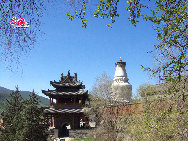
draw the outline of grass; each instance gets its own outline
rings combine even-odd
[[[74,139],[70,140],[72,141],[95,141],[95,139],[93,138],[76,138]]]

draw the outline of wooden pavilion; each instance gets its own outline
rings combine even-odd
[[[42,94],[43,93],[50,98],[50,107],[48,107],[44,108],[44,111],[50,122],[50,127],[55,129],[56,133],[56,136],[60,137],[64,136],[68,136],[68,128],[71,130],[83,128],[88,128],[88,120],[86,116],[84,114],[84,110],[86,110],[82,107],[84,106],[85,102],[88,98],[88,90],[82,90],[86,88],[85,87],[80,81],[77,81],[77,74],[76,72],[74,76],[70,76],[70,72],[69,70],[67,76],[63,76],[63,74],[61,74],[61,80],[58,82],[54,81],[50,81],[50,84],[56,89],[54,90],[49,90],[48,88],[48,91],[42,90]]]

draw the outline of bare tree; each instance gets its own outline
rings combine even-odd
[[[41,18],[45,9],[47,4],[48,4],[49,0],[1,0],[0,3],[0,39],[1,41],[0,46],[1,56],[1,60],[5,62],[9,68],[9,69],[13,69],[12,68],[13,63],[19,64],[20,62],[20,57],[23,55],[28,54],[29,51],[34,47],[35,47],[38,35],[41,33],[40,28],[41,22]],[[21,26],[24,26],[27,22],[28,28],[25,27],[20,28],[16,28],[15,24],[13,27],[12,23],[17,24],[21,24]]]
[[[112,79],[111,77],[106,74],[108,73],[103,73],[101,76],[96,78],[96,81],[93,87],[92,86],[91,94],[95,95],[95,96],[109,100],[110,99],[111,91]]]
[[[104,72],[101,76],[96,78],[96,81],[90,93],[90,106],[91,110],[86,113],[90,115],[95,115],[95,120],[97,127],[95,133],[94,133],[98,141],[99,140],[108,140],[115,141],[118,135],[119,131],[117,124],[119,122],[119,118],[116,116],[116,112],[113,107],[115,105],[116,105],[120,104],[115,101],[112,101],[111,96],[111,92],[112,78],[110,77],[105,73]]]

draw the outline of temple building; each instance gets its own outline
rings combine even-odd
[[[88,120],[86,116],[84,115],[84,111],[85,109],[83,107],[88,97],[88,91],[86,90],[82,90],[86,88],[85,87],[81,82],[77,80],[77,74],[76,72],[74,76],[70,76],[70,72],[69,70],[67,76],[63,76],[63,74],[61,74],[61,78],[59,82],[54,81],[50,81],[50,84],[56,89],[54,90],[49,90],[48,88],[48,91],[42,90],[42,94],[43,93],[50,98],[50,107],[48,107],[44,108],[44,111],[47,117],[50,121],[50,128],[54,129],[54,134],[57,138],[58,137],[68,136],[70,130],[88,128]]]
[[[120,102],[129,102],[131,101],[132,93],[132,86],[128,81],[126,70],[125,71],[126,62],[122,62],[122,60],[120,56],[120,61],[115,63],[116,69],[115,74],[112,85],[112,92],[111,96],[112,100]]]

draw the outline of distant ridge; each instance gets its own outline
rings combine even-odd
[[[13,90],[8,89],[0,86],[0,112],[1,112],[5,109],[5,105],[6,99],[9,99],[10,98],[10,94]],[[38,98],[39,96],[40,106],[44,107],[49,106],[50,100],[47,98],[37,95]],[[20,95],[21,95],[23,99],[28,99],[30,94],[32,93],[28,91],[20,91]]]
[[[14,90],[10,90],[6,88],[0,86],[0,93],[9,94]]]

